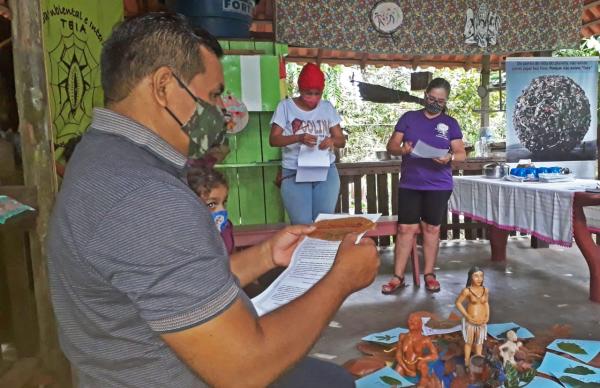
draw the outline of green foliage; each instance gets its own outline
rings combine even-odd
[[[576,343],[560,342],[557,345],[558,348],[568,353],[575,354],[587,355],[588,353]]]
[[[566,384],[574,388],[596,388],[598,387],[598,383],[588,382],[584,382],[570,376],[563,376],[558,379],[563,383]]]
[[[357,80],[380,85],[398,90],[409,91],[412,95],[422,96],[424,91],[410,91],[410,69],[368,66],[364,69],[354,66],[350,67],[323,65],[321,67],[326,75],[326,84],[323,97],[332,102],[343,119],[342,125],[350,134],[344,154],[344,161],[374,160],[376,150],[385,150],[387,142],[399,117],[406,111],[421,108],[417,105],[409,103],[385,104],[362,101],[357,86],[351,83],[350,79],[353,74]],[[479,136],[480,122],[480,113],[473,110],[480,108],[480,99],[476,91],[480,81],[479,71],[474,70],[452,69],[442,69],[434,71],[434,77],[444,77],[452,84],[452,92],[449,102],[449,112],[460,124],[466,142],[474,143]],[[288,95],[297,96],[297,79],[301,69],[300,65],[291,62],[287,67]],[[498,140],[505,137],[504,113],[491,113],[490,124]],[[490,95],[490,109],[499,109],[499,94],[493,91]]]
[[[577,57],[598,56],[600,52],[600,43],[597,38],[592,36],[592,37],[582,40],[579,49],[565,49],[557,50],[553,52],[553,56],[564,57]]]
[[[579,366],[575,367],[565,368],[564,373],[574,374],[579,375],[585,375],[594,374],[596,373],[592,370],[583,366]]]
[[[532,381],[536,374],[536,370],[532,368],[522,372],[519,372],[511,363],[506,363],[505,367],[504,365],[505,371],[506,380],[503,385],[507,388],[518,388],[522,383],[526,384]]]
[[[390,376],[381,376],[380,379],[385,383],[389,385],[396,386],[402,386],[402,382]]]
[[[521,382],[527,383],[531,382],[536,375],[536,370],[532,368],[533,369],[530,369],[520,373],[519,378]]]
[[[505,384],[504,382],[506,388],[517,388],[519,385],[519,374],[515,367],[512,364],[508,363],[505,366],[505,373],[506,379]]]

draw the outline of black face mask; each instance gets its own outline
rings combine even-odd
[[[428,113],[433,114],[438,114],[443,111],[444,108],[436,102],[432,102],[432,103],[426,101],[425,105],[425,109]]]

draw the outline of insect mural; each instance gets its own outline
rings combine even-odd
[[[49,53],[51,59],[49,76],[52,96],[55,102],[55,108],[52,114],[55,127],[63,129],[57,138],[59,142],[79,132],[83,122],[91,119],[93,94],[101,87],[94,84],[94,73],[99,71],[99,64],[89,48],[87,42],[76,36],[74,32],[69,33],[65,31],[58,43]]]

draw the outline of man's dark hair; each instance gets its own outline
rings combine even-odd
[[[144,14],[124,21],[113,30],[112,34],[103,46],[101,57],[101,80],[105,98],[105,104],[120,101],[129,95],[130,91],[146,76],[162,66],[169,66],[185,82],[189,82],[195,75],[206,71],[199,49],[201,45],[219,57],[223,56],[223,51],[216,39],[202,28],[193,28],[185,17],[179,14],[164,12]]]

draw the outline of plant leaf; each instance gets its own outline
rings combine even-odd
[[[519,374],[519,380],[523,382],[527,383],[531,382],[536,375],[536,370],[532,368]]]
[[[569,385],[574,388],[597,388],[598,384],[597,383],[585,382],[581,381],[570,376],[563,376],[559,378],[561,382]]]
[[[402,382],[390,376],[380,376],[380,379],[385,383],[389,385],[396,385],[401,387],[402,386]]]
[[[568,353],[575,354],[587,355],[588,353],[576,343],[560,342],[557,345],[558,348]]]
[[[594,374],[596,373],[592,370],[583,366],[579,366],[575,367],[567,368],[563,371],[566,373],[580,375],[585,375]]]

